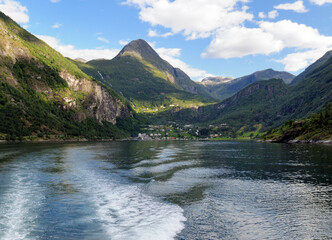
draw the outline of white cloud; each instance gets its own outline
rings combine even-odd
[[[290,10],[300,13],[304,13],[308,11],[305,7],[302,0],[298,1],[297,1],[293,3],[289,3],[281,4],[273,7],[276,9],[283,10]]]
[[[304,24],[300,24],[293,22],[289,20],[283,20],[276,22],[261,22],[259,25],[261,29],[268,33],[273,35],[274,39],[283,41],[285,47],[292,47],[300,49],[320,49],[325,48],[332,45],[332,37],[325,36],[320,34],[318,30],[308,26]]]
[[[42,35],[38,35],[37,37],[44,41],[53,48],[59,52],[66,57],[72,58],[73,59],[78,58],[82,58],[88,61],[90,60],[97,59],[101,58],[110,59],[114,58],[119,52],[121,50],[117,49],[77,49],[72,45],[65,45],[60,42],[57,38],[49,36]]]
[[[155,47],[155,43],[150,43],[149,41],[149,43],[156,51],[160,56],[163,59],[170,63],[173,67],[178,68],[179,68],[183,71],[191,78],[195,80],[199,80],[206,77],[211,76],[213,75],[208,73],[204,70],[198,69],[191,66],[186,63],[178,58],[179,57],[181,56],[181,49],[177,48],[161,48],[163,47],[157,48]]]
[[[220,31],[204,53],[203,52],[202,57],[217,58],[226,58],[243,57],[249,55],[264,54],[268,54],[281,51],[284,46],[282,41],[275,39],[271,33],[264,32],[262,29],[258,28],[234,27],[224,31]]]
[[[107,43],[109,43],[109,40],[103,37],[98,37],[97,39],[100,41]]]
[[[268,13],[268,17],[271,19],[275,19],[279,14],[276,10],[273,10]]]
[[[266,55],[279,52],[284,49],[288,49],[299,52],[289,54],[283,59],[277,61],[285,64],[285,69],[289,71],[297,71],[318,59],[323,53],[332,48],[332,37],[321,35],[318,30],[306,25],[293,22],[289,20],[281,20],[283,21],[274,22],[262,21],[258,23],[259,28],[234,27],[224,31],[219,31],[207,49],[202,55],[202,57],[217,58],[226,58],[243,57],[249,55],[261,54]]]
[[[298,52],[289,54],[284,58],[277,61],[285,64],[285,71],[297,71],[307,66],[315,61],[319,58],[326,52],[332,48],[332,37],[328,36],[321,35],[318,30],[308,26],[301,24],[295,23],[289,20],[285,20],[274,23],[272,22],[261,22],[260,25],[261,29],[268,33],[272,34],[276,40],[279,40],[283,42],[285,48],[295,48]]]
[[[310,0],[311,2],[315,4],[320,6],[325,4],[328,3],[332,3],[332,0]]]
[[[162,34],[159,33],[155,30],[149,29],[148,34],[149,37],[162,37],[166,38],[166,37],[174,35],[174,34],[175,33],[169,32]]]
[[[63,25],[59,23],[54,23],[56,24],[52,25],[52,28],[57,29],[61,27]]]
[[[123,46],[128,44],[130,42],[127,40],[121,40],[120,39],[119,44]]]
[[[276,61],[282,63],[285,65],[285,70],[288,71],[295,72],[301,69],[303,69],[317,60],[325,54],[329,49],[313,49],[315,50],[311,50],[302,52],[298,52],[290,54],[289,54],[283,59]]]
[[[259,15],[259,18],[263,19],[267,17],[265,13],[263,12],[259,12],[258,17]]]
[[[192,0],[189,2],[186,0],[176,0],[172,1],[164,0],[128,0],[123,4],[127,4],[137,6],[140,10],[139,16],[142,21],[150,23],[153,26],[159,25],[171,29],[172,34],[183,33],[188,39],[207,38],[215,31],[220,28],[224,29],[241,24],[245,21],[253,19],[253,15],[247,12],[247,7],[239,8],[238,3],[245,3],[250,0],[225,0],[221,1],[215,0]]]
[[[29,18],[28,11],[27,7],[21,5],[20,2],[12,0],[0,0],[0,11],[1,11],[10,17],[15,21],[19,23],[26,24],[29,22]]]
[[[62,0],[49,0],[53,3],[57,3],[61,1]]]
[[[258,17],[262,19],[268,18],[273,19],[274,19],[279,15],[278,11],[274,10],[273,10],[269,12],[268,12],[267,16],[264,12],[259,12]]]
[[[195,80],[201,79],[211,75],[204,70],[198,69],[193,67],[189,65],[183,61],[173,56],[167,51],[165,52],[159,50],[161,49],[156,49],[157,52],[161,57],[162,58],[168,62],[174,67],[179,68],[183,71],[191,78]],[[165,50],[170,50],[168,49],[167,49]]]

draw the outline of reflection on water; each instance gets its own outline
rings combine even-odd
[[[275,144],[248,142],[185,142],[161,142],[122,142],[66,144],[36,144],[0,145],[0,239],[136,239],[332,239],[332,146]]]

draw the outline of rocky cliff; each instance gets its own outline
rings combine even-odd
[[[131,118],[133,113],[126,103],[111,89],[96,81],[79,70],[73,63],[51,48],[45,43],[23,29],[8,17],[0,12],[0,91],[1,95],[0,108],[0,138],[6,138],[9,134],[13,138],[18,135],[22,138],[27,136],[64,135],[85,136],[94,137],[93,135],[105,137],[114,137],[113,133],[121,131],[115,125],[119,119]]]

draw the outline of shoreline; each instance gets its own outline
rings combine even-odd
[[[270,140],[258,140],[258,142],[276,143],[295,144],[319,144],[332,145],[332,139],[328,139],[330,140],[294,140],[284,141]]]
[[[231,139],[212,139],[214,138],[208,139],[204,138],[198,139],[200,138],[194,139],[187,139],[183,138],[173,139],[146,139],[142,140],[137,137],[131,137],[133,138],[115,139],[98,139],[94,140],[84,139],[51,139],[23,140],[13,140],[15,141],[9,140],[10,141],[4,140],[0,140],[0,144],[5,144],[14,143],[12,144],[19,143],[69,143],[90,142],[114,142],[119,141],[117,142],[126,141],[140,141],[144,142],[153,141],[255,141],[255,139],[240,139],[242,138],[236,139],[237,138]]]
[[[231,139],[232,138],[226,139],[212,139],[214,138],[209,139],[205,138],[199,139],[187,139],[183,138],[173,139],[147,139],[143,140],[136,137],[130,137],[132,138],[116,139],[101,139],[91,140],[83,138],[79,139],[47,139],[25,140],[20,140],[22,141],[16,140],[12,141],[4,140],[0,140],[0,144],[8,144],[13,143],[11,144],[28,143],[55,143],[53,144],[60,143],[83,143],[105,142],[138,141],[144,141],[142,142],[151,141],[252,141],[269,143],[273,143],[296,144],[317,144],[332,145],[332,139],[326,140],[292,140],[284,142],[273,140],[241,139],[240,137],[239,139],[235,138]]]

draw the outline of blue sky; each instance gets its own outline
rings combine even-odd
[[[10,16],[22,26],[45,41],[65,56],[76,58],[80,57],[89,60],[97,58],[112,59],[127,42],[140,38],[145,39],[155,48],[160,55],[174,66],[182,69],[196,81],[210,75],[230,77],[239,77],[260,70],[270,68],[287,71],[297,74],[332,48],[332,0],[150,0],[0,0],[0,10]]]

